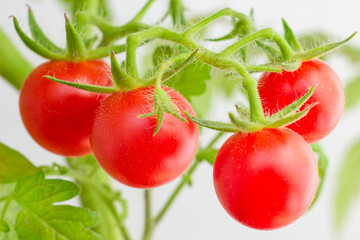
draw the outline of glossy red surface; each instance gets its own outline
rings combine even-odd
[[[258,88],[263,107],[267,115],[271,115],[285,107],[305,94],[312,86],[316,85],[315,91],[309,100],[299,109],[301,110],[314,103],[318,103],[309,112],[306,116],[287,127],[295,131],[301,135],[310,143],[318,141],[328,135],[335,127],[339,121],[343,113],[345,97],[343,87],[336,73],[324,62],[318,59],[313,59],[302,63],[299,69],[293,72],[271,73],[267,73],[263,74],[258,83]]]
[[[187,168],[195,157],[198,143],[199,134],[199,130],[197,125],[191,121],[183,122],[165,112],[163,123],[159,132],[153,138],[153,134],[156,126],[156,116],[144,118],[138,118],[139,115],[148,113],[153,110],[153,97],[154,87],[147,87],[128,92],[121,93],[117,93],[106,99],[100,106],[97,111],[91,137],[91,145],[95,156],[99,163],[109,175],[118,181],[129,186],[139,188],[149,188],[159,186],[171,181],[180,176]],[[163,88],[180,110],[186,110],[194,114],[190,104],[186,100],[186,99],[173,89],[163,86]],[[183,117],[187,118],[182,112]]]
[[[238,133],[231,136],[222,146],[215,161],[213,176],[216,193],[224,209],[236,220],[243,224],[252,228],[266,230],[280,228],[293,222],[306,212],[315,197],[318,184],[318,171],[316,159],[309,145],[300,135],[286,128],[266,129],[251,133]]]
[[[51,61],[43,64],[36,68],[26,79],[20,93],[20,111],[23,122],[27,130],[34,140],[44,148],[56,154],[67,156],[81,156],[91,153],[90,143],[89,138],[95,110],[102,99],[108,96],[108,94],[100,94],[78,89],[48,80],[43,75],[49,75],[66,81],[83,83],[102,86],[112,86],[110,66],[102,61],[88,61],[75,63],[66,61]]]

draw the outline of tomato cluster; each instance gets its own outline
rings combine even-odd
[[[214,164],[214,184],[217,195],[222,205],[233,218],[246,225],[258,229],[275,229],[289,224],[299,218],[310,206],[315,196],[318,185],[318,171],[316,159],[308,143],[318,141],[327,135],[334,129],[342,114],[344,106],[344,91],[338,76],[324,61],[314,59],[303,62],[297,70],[292,72],[283,71],[282,73],[266,73],[262,75],[258,83],[258,89],[264,110],[268,115],[272,115],[301,97],[313,86],[317,86],[314,93],[303,105],[300,109],[301,110],[312,104],[316,104],[307,115],[284,128],[274,129],[263,129],[257,132],[249,133],[239,132],[228,139],[220,149]]]
[[[111,94],[101,94],[88,92],[53,82],[42,76],[49,75],[69,81],[102,86],[112,86],[108,64],[101,61],[87,61],[75,63],[64,61],[51,61],[40,66],[33,71],[26,80],[20,95],[20,109],[23,122],[30,134],[41,146],[54,153],[66,156],[80,156],[93,152],[99,163],[110,176],[126,185],[138,188],[150,188],[162,185],[180,176],[187,168],[195,157],[199,136],[198,126],[187,118],[180,110],[185,110],[194,116],[194,111],[186,99],[173,89],[163,86],[162,88],[178,108],[181,115],[188,122],[182,122],[166,112],[160,131],[153,137],[157,122],[156,116],[139,119],[139,115],[153,111],[154,105],[154,87],[145,87],[130,91]],[[318,185],[318,172],[316,159],[308,143],[318,141],[332,131],[342,115],[344,100],[344,93],[340,82],[334,71],[321,60],[314,59],[302,63],[299,69],[292,72],[266,73],[260,78],[258,89],[266,115],[272,115],[303,95],[316,84],[315,92],[302,108],[310,104],[317,103],[307,115],[289,126],[276,129],[264,129],[249,133],[239,132],[230,137],[220,149],[215,161],[213,177],[216,193],[222,205],[231,216],[243,224],[258,229],[275,229],[289,224],[297,219],[308,209],[314,198]]]
[[[20,93],[20,111],[25,127],[36,142],[46,149],[54,153],[65,156],[80,156],[89,154],[93,152],[99,163],[109,175],[120,182],[132,187],[143,188],[149,188],[162,185],[180,176],[187,168],[195,157],[199,135],[198,125],[190,121],[184,122],[180,121],[170,114],[165,113],[160,132],[153,137],[156,124],[156,117],[140,118],[138,116],[152,111],[154,107],[153,99],[154,87],[140,88],[133,91],[115,93],[114,95],[94,93],[74,88],[48,80],[43,76],[48,75],[69,81],[100,86],[112,86],[110,67],[105,62],[96,61],[71,62],[67,61],[50,61],[36,68],[27,78]],[[193,114],[193,109],[186,99],[173,89],[163,86],[163,88],[178,107]]]

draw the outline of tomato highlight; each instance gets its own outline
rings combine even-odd
[[[301,64],[300,68],[292,72],[283,71],[282,73],[272,73],[268,72],[263,74],[258,83],[258,89],[264,110],[267,115],[272,115],[301,97],[313,86],[316,86],[314,93],[303,105],[299,110],[300,111],[312,104],[317,103],[306,116],[287,126],[304,137],[310,143],[317,142],[326,136],[335,128],[341,117],[344,109],[344,104],[345,100],[343,87],[339,78],[336,73],[332,70],[328,64],[318,59],[312,59]]]
[[[153,111],[153,99],[154,87],[153,87],[140,88],[132,91],[115,93],[104,101],[100,105],[96,113],[91,135],[91,145],[95,156],[102,168],[111,176],[118,181],[128,186],[139,188],[151,188],[159,186],[169,182],[180,176],[188,167],[194,158],[196,153],[199,136],[199,130],[197,125],[193,122],[188,120],[183,112],[181,114],[188,122],[181,121],[170,114],[164,112],[164,119],[159,132],[154,137],[153,135],[156,125],[156,116],[141,118],[138,116]],[[181,110],[190,111],[193,115],[194,112],[191,106],[184,97],[174,90],[165,86],[162,86],[175,105]]]
[[[23,122],[28,132],[37,143],[47,150],[56,154],[67,156],[83,156],[91,153],[91,150],[89,138],[95,110],[102,99],[106,98],[109,94],[100,94],[78,89],[51,81],[43,76],[48,75],[56,77],[72,82],[103,86],[112,86],[110,66],[103,61],[95,60],[93,61],[76,62],[62,61],[52,61],[44,63],[31,72],[25,81],[20,93],[20,111]]]
[[[240,132],[233,135],[226,141],[220,149],[215,161],[213,172],[214,187],[218,198],[225,210],[237,221],[249,227],[262,230],[276,229],[287,225],[293,222],[306,212],[315,197],[318,185],[318,171],[316,159],[310,147],[302,137],[291,130],[284,128],[278,129],[263,129],[257,132],[247,133]]]

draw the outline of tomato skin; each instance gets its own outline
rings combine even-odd
[[[227,212],[237,221],[251,228],[266,230],[280,228],[293,222],[306,212],[315,196],[318,184],[318,171],[316,159],[309,145],[300,135],[286,128],[266,129],[251,133],[236,133],[227,140],[220,149],[215,161],[213,175],[215,190],[219,200]]]
[[[109,95],[107,94],[100,94],[78,89],[48,80],[43,75],[50,75],[71,82],[77,82],[95,85],[108,86],[112,86],[110,66],[103,61],[95,60],[93,61],[76,62],[62,61],[52,61],[44,63],[31,72],[25,81],[20,93],[20,111],[23,122],[27,130],[34,140],[44,148],[53,153],[65,156],[82,156],[91,153],[90,143],[89,139],[94,113],[101,100]]]
[[[97,111],[91,135],[91,145],[95,156],[99,163],[108,174],[118,181],[128,186],[139,188],[150,188],[160,186],[173,180],[182,174],[187,168],[195,157],[198,143],[199,133],[198,126],[189,119],[187,123],[179,120],[168,113],[164,113],[164,119],[160,130],[153,138],[153,134],[156,126],[156,116],[143,118],[138,118],[139,115],[148,113],[153,110],[153,97],[154,87],[148,87],[146,88],[140,88],[133,91],[116,93],[102,102]],[[162,87],[180,110],[186,110],[193,114],[193,109],[186,99],[173,89],[163,86]],[[182,112],[182,117],[186,117]]]
[[[302,135],[309,143],[317,142],[329,134],[335,127],[339,121],[343,113],[345,100],[343,87],[336,73],[324,62],[318,59],[314,59],[303,62],[299,69],[293,72],[271,73],[264,73],[258,83],[258,89],[264,110],[267,115],[271,115],[290,104],[306,93],[312,86],[316,85],[315,91],[309,100],[299,109],[301,110],[314,103],[318,103],[309,112],[306,116],[293,123],[287,127]]]

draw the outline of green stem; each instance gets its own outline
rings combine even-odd
[[[318,198],[321,193],[323,188],[324,182],[326,175],[328,165],[328,161],[327,157],[319,143],[313,143],[315,144],[311,144],[312,149],[318,156],[318,167],[319,179],[319,183],[317,191],[314,199],[311,205],[308,210],[312,208],[312,207],[316,202]]]
[[[132,23],[141,21],[144,15],[145,15],[149,8],[152,4],[155,1],[153,0],[148,0],[148,1],[143,7],[135,16],[135,17],[131,18],[133,19],[128,22],[131,23]]]
[[[188,28],[183,34],[185,36],[191,36],[202,29],[203,28],[210,23],[216,20],[221,17],[226,16],[232,16],[240,19],[246,21],[251,21],[246,15],[236,12],[229,8],[225,8],[225,9],[219,11],[205,19],[194,25]]]
[[[139,77],[136,60],[136,50],[140,45],[143,41],[154,38],[159,38],[171,41],[176,42],[192,50],[196,50],[197,46],[191,39],[187,38],[181,37],[181,35],[168,29],[159,27],[148,29],[141,32],[135,33],[127,37],[126,61],[127,72],[129,72],[131,76],[137,80],[139,79]]]
[[[182,2],[182,0],[170,0],[169,13],[171,13],[172,18],[173,22],[173,27],[174,25],[175,29],[180,30],[186,27],[185,17],[184,16],[184,12],[185,8]]]
[[[105,199],[105,203],[109,209],[112,216],[115,218],[122,235],[122,237],[126,240],[131,240],[131,238],[125,225],[123,221],[120,217],[118,213],[116,208],[113,203],[114,199],[108,197],[108,193],[103,190],[96,185],[98,184],[95,184],[86,178],[78,176],[77,174],[73,174],[69,173],[71,174],[65,174],[73,178],[81,185],[83,190],[84,187],[89,188],[89,192],[88,190],[87,193],[94,191],[102,198]],[[89,195],[82,195],[82,202],[85,203],[85,198],[89,201],[95,200],[97,198],[91,199],[89,199]],[[101,202],[96,202],[97,208],[93,210],[99,210],[99,208],[101,204]],[[83,205],[86,206],[84,207],[89,206],[89,203],[88,203]],[[108,221],[110,219],[101,219],[104,221]],[[100,215],[101,213],[103,216],[104,211],[100,211]],[[107,232],[109,226],[106,226]],[[64,175],[64,174],[60,174],[60,175]],[[106,222],[102,222],[103,224]]]
[[[180,34],[164,28],[158,27],[159,28],[154,28],[130,35],[127,39],[126,63],[127,70],[134,79],[139,79],[136,60],[136,51],[137,49],[143,41],[154,38],[159,38],[175,42],[191,50],[198,49],[198,58],[208,64],[218,68],[228,70],[235,69],[237,73],[244,78],[243,85],[248,94],[249,102],[250,104],[251,120],[255,122],[263,122],[265,118],[259,95],[257,89],[257,82],[250,74],[245,67],[239,62],[233,59],[223,56],[225,53],[215,53],[205,48],[198,46],[190,37],[184,37],[184,34]]]
[[[178,66],[177,66],[170,70],[162,73],[162,77],[160,81],[164,82],[168,80],[180,72],[186,66],[194,61],[197,53],[199,51],[195,50],[193,53],[189,52],[181,54],[173,58],[166,61],[161,64],[162,65],[166,64],[170,66],[172,64],[178,61],[184,61]],[[156,76],[144,81],[143,84],[144,87],[149,86],[151,86],[155,84],[159,75],[159,73],[161,66],[160,67]]]
[[[10,196],[5,196],[0,198],[0,202],[3,201],[7,200]]]
[[[13,198],[11,197],[13,196],[9,196],[6,201],[3,209],[1,215],[0,220],[4,220],[5,215],[8,208]]]
[[[126,50],[126,46],[125,44],[121,44],[119,45],[113,45],[102,47],[100,47],[94,50],[88,51],[87,55],[87,59],[91,60],[92,59],[97,59],[102,58],[107,55],[111,52],[118,53],[123,52]]]
[[[1,28],[0,31],[0,75],[6,80],[14,87],[19,90],[26,78],[33,69],[32,65],[27,61],[17,49],[9,37],[5,33]]]
[[[282,70],[281,66],[277,66],[277,65],[270,64],[254,65],[246,64],[246,68],[250,73],[261,72],[279,72],[279,74]]]
[[[127,227],[126,227],[123,222],[125,220],[121,218],[120,217],[115,206],[113,202],[111,202],[110,205],[111,212],[113,216],[116,220],[118,224],[120,230],[123,238],[125,239],[123,240],[131,240],[131,238],[128,232]],[[109,226],[109,224],[107,227],[108,230]],[[118,238],[114,238],[112,239],[116,239]]]
[[[156,226],[162,219],[176,198],[188,181],[187,179],[192,175],[198,166],[201,161],[202,160],[196,159],[194,160],[196,161],[192,164],[184,175],[181,181],[178,185],[165,203],[164,205],[156,216],[154,222]],[[206,149],[211,148],[212,148],[215,143],[224,135],[224,132],[218,132],[217,134],[210,142],[206,147]]]
[[[241,39],[237,42],[231,45],[221,52],[222,55],[227,56],[231,55],[234,52],[244,46],[256,40],[263,38],[269,39],[275,41],[279,47],[283,55],[283,59],[286,61],[292,59],[294,56],[293,52],[291,48],[287,42],[277,33],[270,28],[266,28],[266,29],[261,30],[247,36]]]
[[[152,238],[152,234],[154,229],[154,220],[152,217],[152,213],[151,194],[151,189],[147,189],[144,191],[145,203],[145,225],[143,237],[143,240],[149,240]]]
[[[97,15],[99,14],[100,2],[99,0],[75,0],[73,4],[72,8],[72,13],[75,18],[77,31],[82,35],[83,39],[86,39],[91,37],[93,32],[93,26],[89,25],[86,20],[76,15],[76,12],[80,10],[85,11],[90,14]]]
[[[216,142],[226,133],[222,132],[218,132],[216,135],[210,142],[207,146],[206,148],[208,148],[208,149],[213,147]]]
[[[181,181],[170,196],[158,214],[155,219],[155,225],[156,225],[161,221],[163,217],[170,207],[176,198],[183,188],[187,183],[187,181],[185,177],[183,177],[183,178]],[[186,173],[187,176],[191,176],[192,174],[198,166],[200,162],[201,161],[196,160],[195,161],[190,167]]]
[[[95,227],[95,230],[102,235],[104,239],[118,239],[131,240],[126,227],[122,218],[120,217],[114,204],[114,200],[118,200],[114,196],[109,194],[109,192],[99,187],[99,182],[103,185],[109,184],[110,180],[109,176],[104,171],[97,171],[92,180],[85,171],[86,165],[77,158],[68,158],[67,160],[69,167],[65,172],[59,172],[58,169],[50,169],[44,172],[45,174],[55,176],[67,176],[73,178],[81,187],[80,200],[84,207],[87,207],[101,214],[101,221],[99,225]],[[109,229],[109,226],[115,226],[118,225],[118,231],[114,228]]]
[[[109,26],[108,28],[100,28],[102,31],[104,35],[102,40],[101,41],[100,46],[106,46],[110,44],[112,42],[119,39],[123,38],[132,33],[135,33],[145,29],[150,28],[150,26],[146,24],[142,23],[135,22],[131,22],[119,27],[114,27],[110,25]]]
[[[250,107],[250,118],[252,122],[262,123],[265,120],[264,113],[259,94],[257,88],[257,83],[255,79],[251,77],[252,78],[245,78],[243,81],[243,86],[246,91],[247,91],[248,99]]]
[[[109,22],[100,17],[84,12],[79,12],[77,16],[85,20],[89,23],[96,25],[101,31],[103,35],[100,46],[106,46],[115,40],[118,40],[132,33],[134,33],[152,27],[139,21],[142,17],[141,15],[133,19],[127,23],[121,26],[114,26]],[[148,1],[146,6],[150,6]]]

